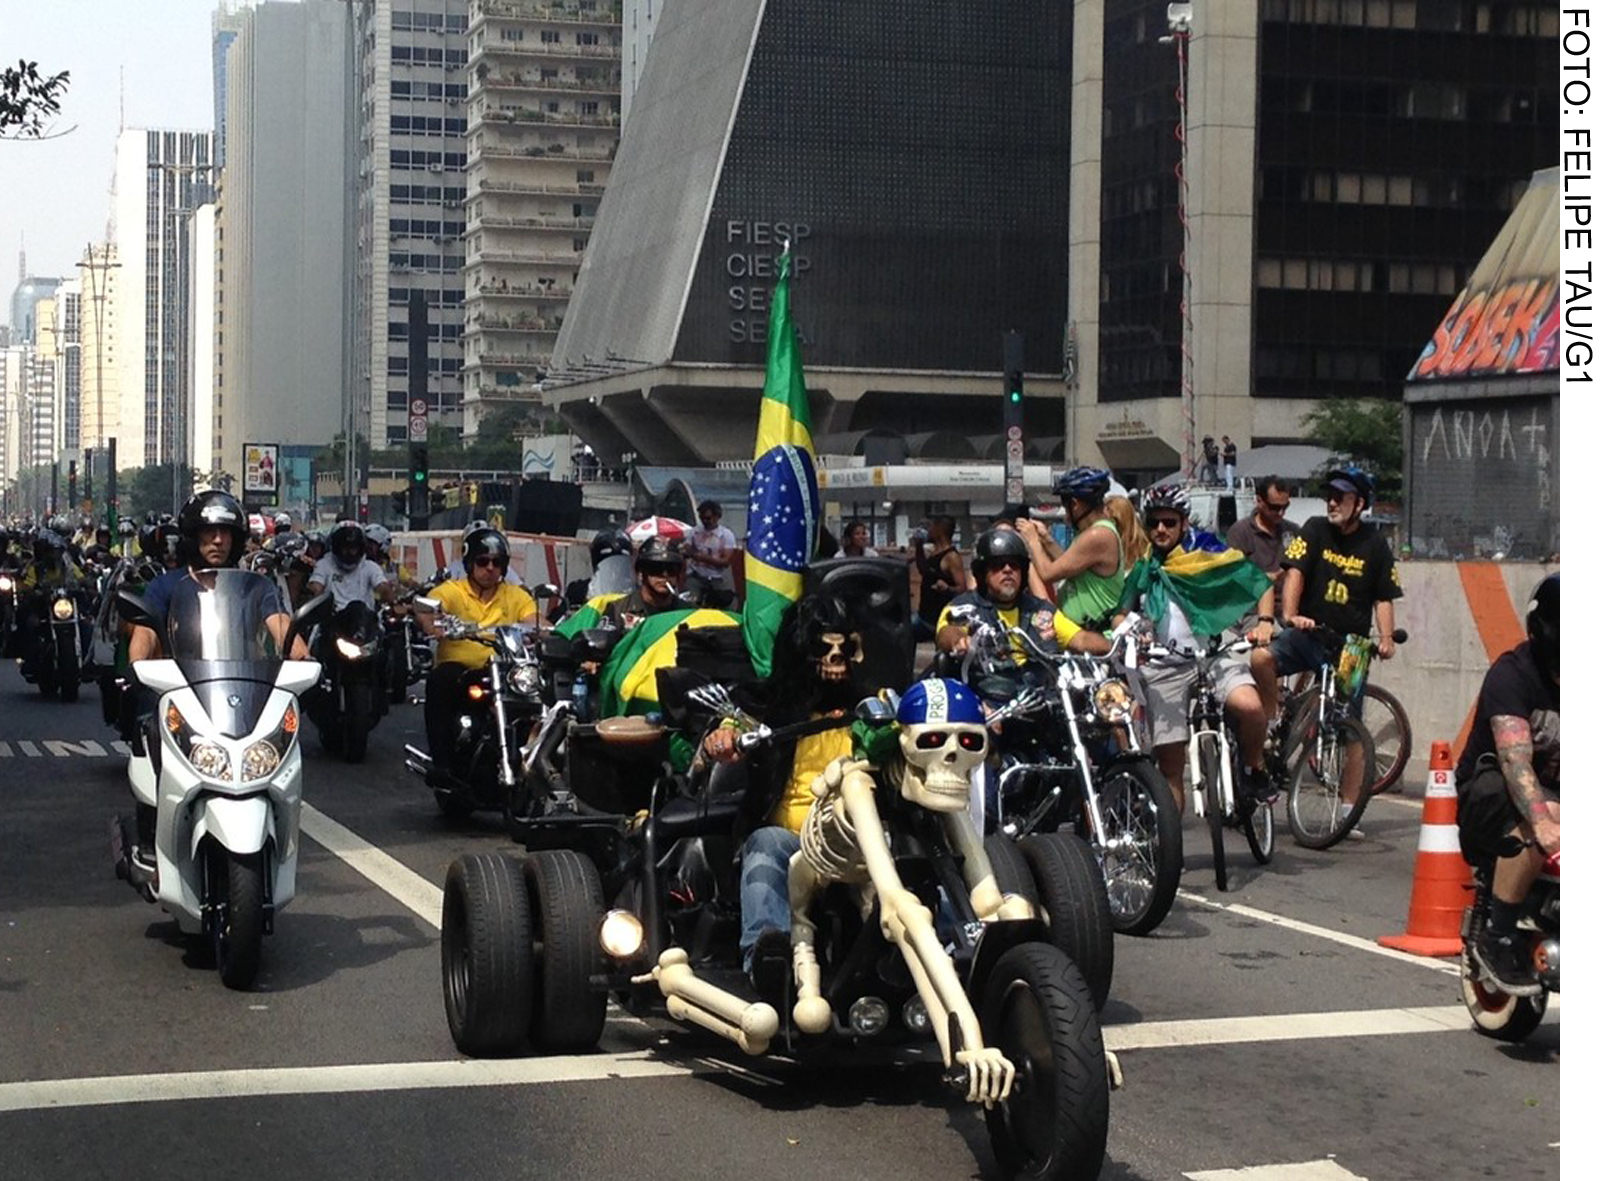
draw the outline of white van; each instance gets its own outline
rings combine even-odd
[[[1215,485],[1189,484],[1190,518],[1193,524],[1224,538],[1228,530],[1237,521],[1252,514],[1255,502],[1254,479],[1238,478],[1233,489]],[[1326,504],[1316,497],[1291,497],[1287,520],[1301,527],[1312,516],[1325,515]]]

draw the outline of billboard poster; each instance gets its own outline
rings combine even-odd
[[[277,444],[249,444],[243,444],[243,489],[246,497],[268,503],[275,503],[278,491],[278,454],[279,448]]]

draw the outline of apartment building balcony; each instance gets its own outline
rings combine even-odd
[[[475,357],[467,356],[462,367],[465,371],[506,368],[544,371],[550,362],[550,354],[546,352],[540,354],[518,353],[488,353]]]
[[[583,256],[581,252],[570,250],[546,250],[541,249],[520,251],[496,249],[486,249],[478,251],[467,251],[467,266],[483,263],[492,263],[521,266],[579,266]]]
[[[603,195],[604,183],[573,182],[560,185],[542,185],[523,183],[483,174],[480,178],[477,188],[467,197],[483,193],[496,194],[528,194],[570,197],[581,195]],[[564,156],[555,158],[564,161]]]
[[[504,0],[483,0],[480,4],[473,5],[469,28],[474,31],[489,18],[533,24],[562,24],[587,27],[618,27],[621,20],[620,4],[605,5],[594,11],[586,11],[576,5],[551,4],[547,5],[525,5]]]
[[[622,48],[617,44],[587,45],[552,43],[530,46],[520,44],[494,41],[486,43],[470,57],[469,63],[474,69],[479,62],[489,59],[576,59],[592,61],[607,60],[619,60]]]
[[[510,283],[501,279],[484,281],[472,289],[478,295],[484,298],[531,300],[564,303],[570,299],[573,290],[569,284],[563,285],[538,281],[527,283]]]
[[[590,230],[596,218],[588,216],[515,217],[494,215],[484,215],[469,222],[467,232],[479,229],[520,229],[569,231]]]
[[[552,335],[558,332],[562,317],[558,314],[547,316],[518,315],[514,317],[486,315],[474,323],[466,326],[466,337],[484,334],[505,334]]]
[[[467,171],[483,159],[514,159],[533,160],[552,159],[560,162],[575,161],[608,161],[614,159],[614,151],[594,148],[584,149],[568,145],[534,145],[524,148],[508,147],[500,145],[484,145],[471,151],[467,163]]]
[[[586,113],[576,112],[550,112],[532,108],[521,108],[514,110],[487,110],[480,115],[481,124],[504,124],[516,126],[547,126],[601,128],[615,128],[620,126],[620,115],[615,112]]]
[[[544,78],[540,75],[517,71],[510,74],[497,73],[484,68],[478,78],[479,88],[485,92],[506,91],[520,93],[555,93],[614,95],[620,94],[621,80],[620,70],[611,70],[601,79]]]

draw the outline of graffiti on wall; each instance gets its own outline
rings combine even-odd
[[[1415,407],[1412,416],[1412,450],[1408,457],[1412,488],[1408,512],[1411,550],[1418,557],[1503,557],[1539,559],[1557,550],[1556,406],[1547,398]]]

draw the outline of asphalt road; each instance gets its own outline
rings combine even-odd
[[[997,1176],[980,1114],[949,1096],[925,1061],[814,1069],[726,1052],[713,1038],[612,1013],[598,1054],[470,1064],[455,1053],[442,1012],[435,908],[448,864],[461,852],[509,847],[493,821],[450,826],[400,761],[403,742],[421,740],[417,709],[389,717],[357,769],[305,749],[307,813],[297,899],[280,917],[255,991],[231,993],[164,915],[111,876],[109,818],[127,807],[123,763],[101,723],[93,685],[76,706],[45,702],[7,665],[0,668],[0,1178],[286,1176],[339,1177],[614,1178],[630,1176],[964,1178]],[[1189,822],[1182,897],[1154,936],[1121,940],[1104,1034],[1125,1068],[1125,1088],[1113,1095],[1107,1178],[1163,1181],[1240,1169],[1243,1181],[1558,1176],[1559,1028],[1555,1012],[1524,1047],[1501,1046],[1469,1030],[1450,964],[1382,954],[1370,940],[1404,928],[1419,821],[1414,790],[1410,801],[1381,799],[1366,814],[1368,838],[1322,854],[1297,849],[1280,827],[1276,862],[1262,869],[1237,845],[1230,892],[1215,892],[1205,827]]]

